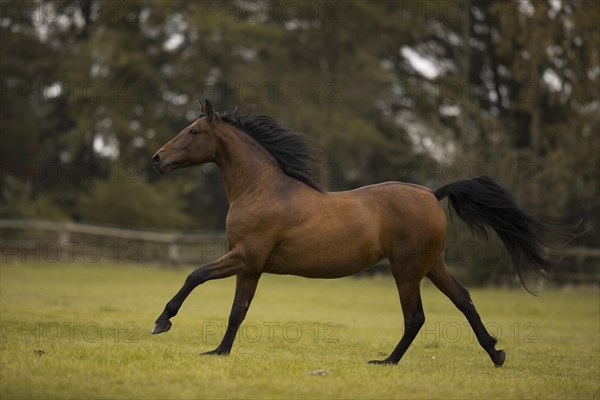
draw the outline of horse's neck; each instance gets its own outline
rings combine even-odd
[[[259,190],[272,183],[282,172],[273,157],[259,144],[246,134],[234,128],[225,127],[221,130],[220,139],[217,148],[216,162],[220,169],[228,199],[230,203],[237,199],[241,194]]]

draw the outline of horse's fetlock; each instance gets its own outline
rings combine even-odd
[[[170,302],[165,306],[165,314],[169,316],[167,317],[170,318],[176,316],[178,312],[178,307]]]
[[[495,347],[497,343],[497,339],[494,337],[492,336],[488,336],[490,337],[481,341],[480,340],[480,345],[485,349],[489,351],[492,350],[496,351],[495,350]]]

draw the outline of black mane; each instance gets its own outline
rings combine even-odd
[[[303,182],[317,190],[323,192],[324,190],[315,178],[318,174],[318,150],[305,135],[280,126],[276,120],[266,115],[241,115],[238,111],[231,113],[226,113],[219,116],[221,120],[232,125],[246,133],[266,149],[276,160],[283,171],[289,176]]]

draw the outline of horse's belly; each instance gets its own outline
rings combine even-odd
[[[385,257],[374,243],[365,242],[359,243],[348,241],[326,240],[321,241],[307,240],[303,242],[286,242],[276,247],[267,260],[263,271],[268,273],[296,275],[313,278],[337,278],[351,275],[359,272],[373,265]]]

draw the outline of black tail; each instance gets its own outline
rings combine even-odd
[[[575,237],[563,233],[561,228],[556,225],[539,221],[520,209],[511,194],[487,176],[482,176],[469,180],[458,181],[444,186],[436,190],[434,194],[439,201],[448,197],[449,203],[454,209],[459,217],[468,225],[471,231],[482,237],[487,237],[485,225],[492,227],[496,232],[506,247],[512,259],[514,270],[527,292],[533,293],[526,285],[522,275],[524,269],[528,267],[544,277],[559,260],[546,253],[549,247],[542,238],[542,234],[550,232],[557,234],[567,242]]]

